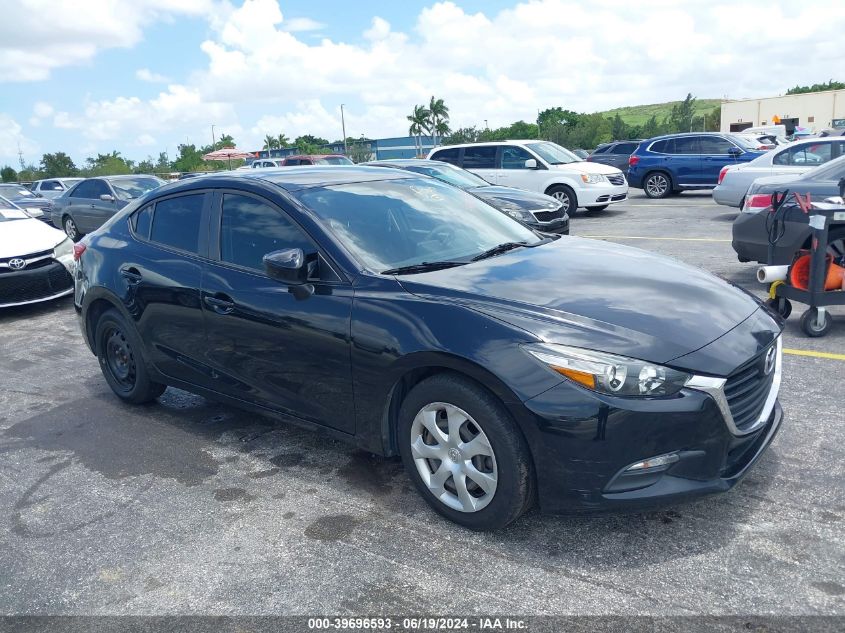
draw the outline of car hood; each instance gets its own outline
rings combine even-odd
[[[66,239],[65,234],[39,220],[29,218],[18,220],[0,222],[0,258],[6,258],[25,255],[51,249]]]
[[[460,303],[518,327],[540,340],[600,350],[663,364],[698,350],[729,332],[759,309],[760,303],[748,293],[713,275],[675,260],[638,249],[600,241],[574,237],[563,237],[538,247],[518,249],[493,258],[445,270],[398,277],[407,292],[441,301]],[[683,362],[675,365],[696,371],[701,368],[685,367]]]
[[[524,209],[531,210],[544,209],[553,210],[560,207],[560,203],[555,199],[550,196],[522,190],[510,187],[498,186],[482,186],[469,189],[470,192],[486,200],[494,202],[499,201],[509,202],[517,205]]]
[[[619,169],[599,162],[583,161],[557,165],[550,165],[550,169],[566,171],[582,174],[600,174],[607,175],[621,173]]]
[[[30,198],[20,198],[12,199],[13,203],[20,207],[27,208],[44,208],[51,205],[51,201],[43,198]]]

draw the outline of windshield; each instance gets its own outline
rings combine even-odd
[[[157,178],[145,177],[137,178],[125,178],[109,180],[118,197],[123,200],[129,200],[137,198],[162,185],[164,181]]]
[[[583,161],[582,159],[573,153],[557,144],[549,142],[539,142],[525,145],[549,164],[566,164]]]
[[[0,222],[4,222],[30,218],[31,217],[23,210],[6,198],[0,195]]]
[[[475,256],[497,245],[510,242],[539,243],[541,239],[531,230],[468,193],[436,180],[411,177],[407,179],[361,182],[305,189],[295,194],[303,204],[312,210],[330,232],[367,268],[376,272],[427,262],[458,261],[465,263]]]
[[[314,164],[327,165],[349,165],[354,164],[351,160],[345,157],[341,156],[334,156],[332,157],[326,157],[322,158],[314,159]]]
[[[37,196],[23,186],[21,185],[11,185],[8,184],[4,185],[0,185],[0,195],[4,196],[4,197],[13,199],[18,198],[36,198]]]
[[[803,178],[814,181],[838,181],[845,176],[845,155],[829,162],[806,173]]]
[[[759,147],[760,143],[747,137],[740,136],[736,135],[729,135],[729,138],[737,144],[744,149],[749,150],[755,150]]]
[[[488,182],[482,178],[472,173],[457,167],[447,164],[437,164],[432,162],[432,166],[424,165],[410,165],[404,168],[410,171],[433,177],[450,184],[464,189],[477,187],[490,186]]]

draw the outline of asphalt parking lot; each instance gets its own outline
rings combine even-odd
[[[835,326],[825,339],[806,339],[797,324],[802,308],[797,305],[786,329],[784,377],[781,396],[787,418],[773,446],[741,484],[728,494],[658,511],[635,515],[565,518],[530,513],[505,531],[483,534],[466,532],[433,514],[407,481],[398,459],[382,459],[331,440],[171,389],[155,404],[139,408],[123,405],[112,395],[79,332],[70,298],[55,303],[0,312],[0,612],[6,614],[592,614],[690,615],[695,614],[845,614],[845,358],[826,358],[794,352],[845,354],[845,309],[834,310]],[[714,204],[707,193],[692,193],[653,202],[634,189],[630,200],[601,213],[573,218],[573,233],[617,241],[680,258],[763,295],[752,265],[738,263],[729,244],[732,214]]]

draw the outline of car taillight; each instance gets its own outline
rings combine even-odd
[[[637,165],[639,161],[639,157],[634,155],[633,155],[629,157],[628,161],[629,167],[632,167]]]
[[[85,251],[87,247],[84,243],[80,242],[73,245],[73,257],[74,261],[79,261],[82,255]]]
[[[728,170],[728,166],[724,166],[720,171],[719,176],[718,174],[717,184],[721,184]]]
[[[744,209],[764,209],[770,207],[772,202],[772,198],[771,194],[753,194],[745,198]]]
[[[765,145],[760,145],[758,149],[761,150],[767,150],[774,149],[776,146],[773,144],[763,144]]]

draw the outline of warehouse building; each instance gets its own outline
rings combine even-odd
[[[370,152],[372,160],[382,160],[404,158],[413,158],[417,155],[419,148],[416,137],[407,136],[379,139],[364,139],[355,142],[365,146]],[[282,158],[299,153],[296,147],[289,147],[280,149],[255,151],[256,158]],[[344,146],[343,141],[320,146],[321,150],[337,154],[344,154]],[[434,146],[432,136],[421,136],[421,156],[426,156]]]
[[[721,132],[738,132],[750,127],[769,125],[784,125],[788,134],[792,134],[796,127],[806,128],[816,133],[829,128],[845,128],[845,90],[832,90],[828,91],[755,99],[735,100],[723,101],[721,108]]]

